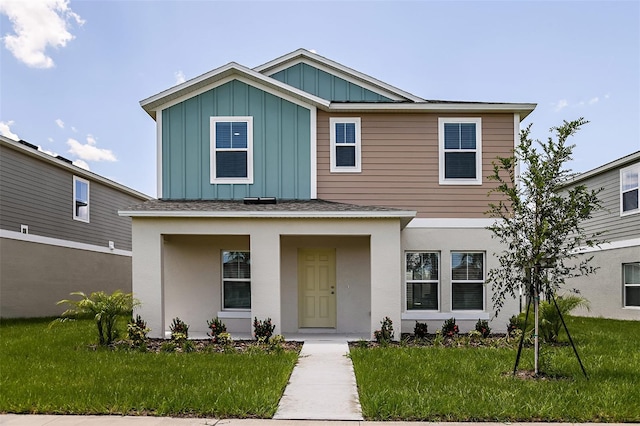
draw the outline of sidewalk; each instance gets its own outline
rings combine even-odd
[[[315,340],[306,340],[302,348],[298,362],[293,371],[274,418],[280,420],[284,419],[295,420],[363,420],[358,394],[355,376],[351,360],[347,356],[349,349],[346,339],[338,338],[334,340],[319,341]]]

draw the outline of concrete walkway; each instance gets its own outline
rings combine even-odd
[[[298,362],[293,371],[274,418],[278,420],[347,420],[352,421],[363,420],[358,394],[355,376],[351,360],[347,356],[349,350],[346,338],[341,338],[336,336],[325,340],[317,338],[305,339]]]

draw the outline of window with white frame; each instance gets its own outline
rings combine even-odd
[[[485,254],[482,252],[451,252],[451,276],[452,310],[465,310],[484,311],[484,278]]]
[[[360,118],[330,118],[330,158],[331,164],[330,168],[331,172],[361,172],[361,123]]]
[[[620,209],[621,215],[631,214],[640,212],[639,203],[639,185],[640,163],[625,168],[620,170],[620,185],[621,183],[620,192]]]
[[[253,183],[253,117],[210,117],[210,183]]]
[[[640,262],[623,264],[624,298],[624,307],[629,307],[640,308]]]
[[[86,222],[89,222],[89,208],[90,204],[89,191],[89,181],[73,175],[73,219]]]
[[[406,310],[439,310],[439,253],[435,252],[406,252],[405,258],[406,264],[405,271],[406,293]]]
[[[438,122],[439,146],[439,184],[454,184],[477,185],[482,184],[482,143],[481,118],[439,118]]]
[[[222,251],[222,275],[223,309],[238,310],[249,310],[251,307],[251,279],[250,252],[246,251]]]

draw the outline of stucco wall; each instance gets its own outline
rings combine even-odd
[[[79,291],[87,293],[102,291],[109,293],[119,289],[125,292],[131,292],[131,256],[102,253],[17,240],[0,238],[0,317],[8,318],[17,317],[34,317],[57,316],[68,308],[64,305],[55,305],[59,300],[72,298],[69,293]]]
[[[622,263],[640,262],[640,246],[598,251],[587,255],[593,255],[592,266],[599,268],[595,275],[574,278],[566,281],[566,290],[578,289],[581,296],[590,301],[591,307],[590,311],[581,308],[573,313],[576,315],[617,319],[640,320],[640,308],[623,308],[623,288]]]
[[[405,285],[403,281],[403,313],[402,332],[413,332],[416,320],[427,323],[429,332],[436,332],[447,318],[455,317],[461,332],[467,332],[474,329],[476,321],[481,318],[489,320],[493,332],[505,332],[507,323],[510,317],[519,312],[518,301],[510,298],[506,300],[504,305],[497,318],[492,308],[491,298],[493,293],[489,284],[485,284],[484,312],[474,311],[452,311],[451,306],[451,251],[476,251],[485,252],[485,279],[489,269],[499,266],[497,260],[494,255],[500,248],[499,244],[491,238],[491,232],[483,228],[406,228],[402,234],[402,251],[436,251],[440,253],[439,312],[431,312],[407,311],[404,297]]]

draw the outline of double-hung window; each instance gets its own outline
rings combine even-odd
[[[89,193],[89,181],[73,175],[73,219],[80,221],[89,222],[89,208],[90,204]]]
[[[251,308],[251,279],[250,252],[246,251],[222,251],[222,275],[223,309],[228,309],[247,310]]]
[[[639,203],[639,185],[640,163],[625,168],[620,170],[620,185],[621,183],[620,192],[620,211],[622,216],[629,214],[632,214],[640,212]]]
[[[624,307],[640,308],[640,262],[633,263],[623,264],[624,297]]]
[[[331,172],[361,172],[361,129],[360,118],[330,118],[330,143],[331,147],[330,156],[331,166],[330,168]]]
[[[447,184],[482,185],[482,135],[480,118],[439,118],[438,122],[439,144],[439,184]]]
[[[483,252],[451,252],[451,276],[452,310],[465,310],[484,311],[484,276],[485,256]]]
[[[211,183],[253,183],[253,117],[210,117],[210,179]]]
[[[438,288],[439,278],[439,254],[436,252],[407,252],[405,257],[406,259],[405,276],[406,286],[406,310],[439,310],[439,304]]]

